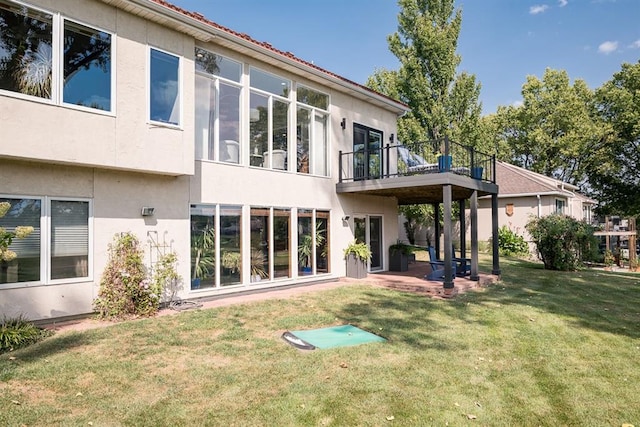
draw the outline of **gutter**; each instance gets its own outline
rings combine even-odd
[[[229,29],[225,30],[223,26],[216,27],[214,22],[209,20],[202,15],[184,10],[184,12],[190,13],[193,17],[172,8],[170,3],[163,4],[155,0],[130,0],[122,1],[102,0],[103,2],[114,5],[129,3],[158,14],[184,25],[200,30],[201,34],[189,34],[202,41],[209,42],[216,38],[220,38],[249,49],[302,71],[331,82],[343,88],[348,92],[355,92],[368,98],[373,99],[393,109],[399,117],[411,110],[406,105],[356,83],[316,66],[293,55],[289,56],[282,52],[275,50],[267,42],[263,46],[248,36],[244,38],[239,34],[233,34],[233,30]],[[205,19],[211,23],[202,21],[198,18]]]

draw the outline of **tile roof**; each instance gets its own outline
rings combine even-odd
[[[386,95],[373,90],[363,85],[320,67],[308,61],[301,59],[290,52],[286,52],[275,48],[268,42],[261,42],[250,37],[249,35],[232,30],[208,19],[200,13],[192,12],[186,10],[164,0],[147,0],[149,1],[179,13],[184,16],[198,21],[216,29],[245,40],[256,46],[269,50],[271,52],[296,62],[303,66],[311,68],[333,78],[338,79],[344,82],[381,97],[385,98],[389,101],[404,107],[408,112],[408,106],[405,104]]]

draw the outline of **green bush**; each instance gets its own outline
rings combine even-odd
[[[117,319],[138,316],[152,316],[158,311],[162,292],[157,282],[149,280],[143,261],[143,252],[138,239],[132,233],[128,232],[114,237],[114,241],[109,247],[109,259],[102,275],[98,297],[94,302],[94,307],[98,313],[99,317],[113,319]]]
[[[545,269],[567,271],[575,270],[585,261],[594,259],[597,251],[597,242],[593,234],[594,230],[590,225],[565,215],[555,214],[544,217],[531,219],[527,224],[526,228],[535,243],[539,257],[543,261]]]
[[[30,345],[46,337],[51,335],[51,331],[45,329],[39,328],[32,323],[28,321],[21,316],[14,318],[4,318],[0,323],[0,354]]]
[[[498,239],[499,253],[503,256],[525,256],[529,254],[529,247],[523,236],[516,233],[506,226],[501,226],[498,231]]]

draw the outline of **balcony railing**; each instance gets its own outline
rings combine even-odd
[[[339,158],[340,182],[346,182],[362,180],[381,179],[403,176],[437,173],[454,173],[483,181],[495,183],[495,156],[480,152],[471,147],[454,142],[445,138],[438,140],[412,143],[403,145],[387,145],[383,147],[370,148],[364,147],[352,152],[340,152]]]

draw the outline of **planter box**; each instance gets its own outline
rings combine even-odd
[[[367,267],[364,261],[359,260],[353,255],[348,255],[346,259],[346,276],[352,278],[362,279],[367,277]]]
[[[408,270],[409,256],[398,251],[392,255],[390,250],[389,261],[390,259],[389,270],[392,271],[400,271],[400,272]]]

